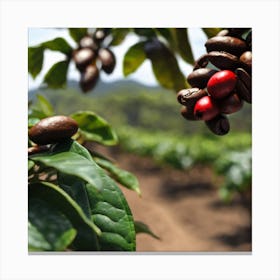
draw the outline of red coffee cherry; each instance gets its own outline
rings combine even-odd
[[[215,117],[215,116],[219,114],[219,108],[214,100],[209,96],[204,96],[197,101],[194,108],[194,114],[197,119],[204,120],[206,121],[211,119]]]
[[[216,99],[220,99],[225,97],[230,94],[235,87],[237,79],[235,73],[229,70],[222,70],[213,75],[209,80],[207,84],[207,90],[210,95],[214,98]]]
[[[221,113],[226,114],[231,114],[236,112],[240,110],[243,106],[243,100],[237,95],[239,94],[233,93],[235,94],[231,94],[225,98],[221,100],[220,99],[218,104],[220,109],[220,111]]]

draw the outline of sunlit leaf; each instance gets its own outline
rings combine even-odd
[[[48,41],[45,42],[40,45],[46,49],[49,49],[53,51],[58,51],[63,53],[67,55],[70,55],[72,52],[72,48],[64,38],[55,38],[55,39]]]
[[[218,32],[219,32],[223,29],[221,28],[202,28],[202,29],[209,39],[210,38],[216,36]]]
[[[178,52],[181,56],[187,63],[192,64],[194,63],[194,58],[192,52],[192,51],[187,33],[187,29],[185,28],[175,28],[174,30]]]
[[[111,31],[112,41],[110,43],[111,46],[116,46],[121,44],[125,39],[127,35],[130,31],[130,29],[128,28],[113,28]]]
[[[47,166],[52,167],[63,173],[76,176],[90,183],[94,186],[99,190],[101,190],[103,186],[102,178],[102,174],[100,172],[101,168],[95,163],[76,153],[72,152],[62,152],[58,153],[53,153],[55,154],[46,153],[39,155],[33,155],[29,157],[36,162],[41,162]]]
[[[144,50],[145,42],[140,42],[136,44],[132,46],[131,46],[125,54],[123,61],[123,70],[124,76],[127,76],[132,73],[136,71],[145,60],[146,59],[146,55]]]
[[[88,34],[88,29],[86,28],[69,28],[69,30],[70,36],[75,40],[73,41],[79,42],[82,38]]]
[[[36,96],[38,101],[37,105],[42,112],[43,112],[46,117],[52,116],[54,115],[54,111],[52,106],[48,100],[43,95],[37,94]]]
[[[40,46],[36,47],[29,47],[28,50],[28,71],[35,80],[36,77],[41,71],[43,63],[44,55],[43,57],[44,52],[44,48]]]
[[[141,195],[141,191],[140,191],[138,179],[131,173],[125,170],[119,168],[115,165],[109,161],[99,158],[94,158],[98,165],[99,165],[103,168],[108,171],[111,176],[118,182],[122,185],[129,189],[134,190],[139,195]]]
[[[115,132],[112,128],[107,122],[106,120],[94,113],[89,111],[80,111],[71,115],[71,119],[72,118],[77,121],[77,122],[79,126],[80,132],[84,140],[93,141],[95,141],[105,145],[114,145],[118,143],[118,138]]]
[[[44,78],[44,82],[51,88],[58,88],[62,87],[66,85],[67,74],[69,63],[69,61],[65,60],[63,61],[61,61],[54,64],[47,73]]]

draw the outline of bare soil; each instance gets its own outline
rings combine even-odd
[[[129,204],[135,220],[141,221],[147,224],[154,233],[159,236],[160,240],[154,238],[146,234],[137,234],[137,251],[148,252],[243,252],[251,252],[251,205],[250,200],[240,196],[235,198],[230,204],[226,204],[219,198],[217,189],[221,179],[214,176],[209,167],[197,166],[187,171],[175,170],[169,167],[156,165],[151,159],[121,152],[115,148],[106,148],[100,147],[102,153],[116,160],[118,166],[135,174],[140,182],[142,197],[138,196],[135,192],[121,187]]]

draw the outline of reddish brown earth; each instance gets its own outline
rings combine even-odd
[[[181,251],[192,252],[212,252],[251,251],[251,224],[250,203],[240,197],[236,197],[229,205],[224,204],[218,196],[217,187],[220,180],[213,176],[210,169],[205,167],[196,167],[187,171],[181,171],[175,170],[169,167],[160,167],[154,163],[151,159],[144,158],[129,154],[119,152],[117,149],[102,149],[102,153],[115,159],[119,167],[123,168],[134,173],[139,180],[142,194],[141,198],[133,191],[123,188],[122,189],[127,199],[133,214],[135,220],[141,221],[147,224],[155,234],[159,236],[160,240],[155,239],[149,235],[141,233],[137,235],[137,251],[154,252],[177,252]]]

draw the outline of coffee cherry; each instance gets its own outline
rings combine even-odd
[[[216,51],[224,51],[230,53],[234,55],[239,56],[244,52],[247,50],[247,46],[246,42],[242,39],[230,36],[216,36],[211,38],[206,41],[205,46],[207,50],[207,52]]]
[[[73,55],[73,59],[75,63],[78,70],[83,71],[84,71],[87,66],[92,63],[96,55],[94,51],[92,49],[88,48],[84,48],[82,49],[81,49],[74,51]]]
[[[45,118],[41,120],[29,130],[28,134],[31,141],[39,145],[44,145],[51,144],[64,141],[72,136],[76,133],[78,129],[78,125],[76,121],[69,117],[60,115],[61,116],[56,116]]]
[[[80,48],[89,48],[93,50],[97,50],[97,46],[95,42],[91,36],[88,35],[84,37],[80,40],[79,44]]]
[[[181,104],[186,106],[190,106],[194,107],[195,103],[202,97],[207,95],[207,94],[206,90],[197,88],[191,88],[189,89],[184,89],[178,92],[177,95],[177,101]]]
[[[94,40],[99,44],[105,39],[106,35],[104,31],[102,30],[97,30],[94,34]]]
[[[101,63],[101,67],[104,72],[108,74],[112,73],[115,67],[116,63],[115,55],[114,54],[111,50],[104,48],[103,48],[99,50],[98,55],[99,60],[100,58]]]
[[[239,59],[243,63],[243,67],[249,72],[251,72],[252,66],[252,53],[251,51],[247,51],[245,52],[241,55]]]
[[[229,121],[227,117],[222,115],[218,115],[212,119],[205,121],[206,126],[215,134],[218,135],[224,135],[228,133],[230,129],[230,125]]]
[[[217,72],[218,71],[213,69],[207,68],[199,68],[201,69],[197,69],[189,74],[187,78],[188,83],[193,87],[204,88],[206,87],[207,83],[211,76]]]
[[[218,105],[219,105],[220,112],[224,114],[231,114],[240,110],[243,106],[243,100],[235,93],[233,94],[231,94],[225,98],[220,100],[219,101]]]
[[[236,89],[239,96],[244,100],[249,103],[253,102],[252,101],[252,83],[251,76],[242,68],[237,68],[235,72],[236,72],[237,78]]]
[[[83,92],[85,93],[89,91],[94,88],[99,78],[99,70],[96,65],[89,65],[82,74],[81,77],[80,82],[80,86]]]
[[[217,115],[219,114],[219,109],[215,101],[209,96],[204,96],[197,101],[194,107],[194,116],[199,119],[202,120],[209,120],[213,118]]]
[[[218,99],[223,98],[230,94],[234,88],[236,84],[237,79],[235,73],[229,70],[223,70],[214,74],[209,80],[207,84],[207,90],[208,92],[213,98]]]
[[[222,70],[234,70],[240,66],[240,62],[237,56],[231,54],[226,52],[218,51],[213,51],[208,53],[208,59],[213,65]]]
[[[182,106],[181,110],[180,111],[181,114],[185,119],[193,121],[195,120],[199,120],[199,118],[195,116],[193,111],[192,108],[186,106]]]

